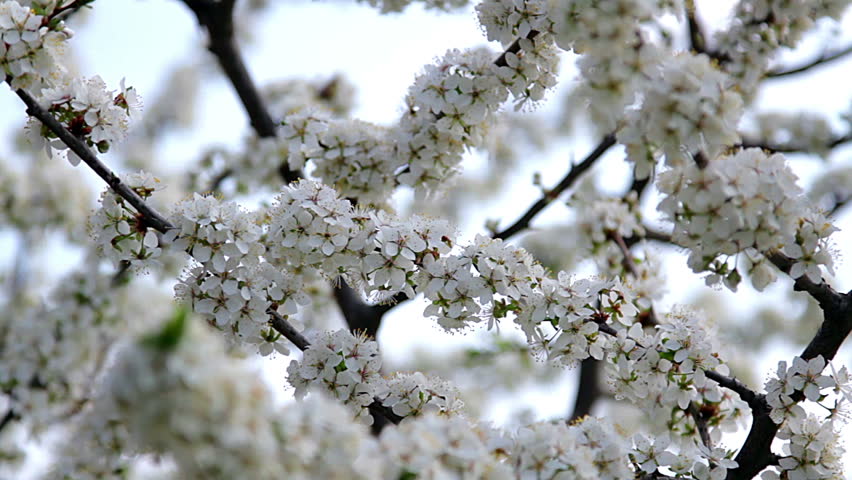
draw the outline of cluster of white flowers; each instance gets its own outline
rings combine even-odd
[[[668,166],[677,166],[693,162],[693,156],[701,155],[710,160],[719,155],[726,146],[732,145],[739,141],[737,126],[743,111],[743,101],[739,94],[731,89],[732,82],[726,74],[714,68],[706,55],[693,55],[689,53],[682,53],[661,62],[659,71],[652,75],[643,92],[643,101],[639,109],[629,109],[626,126],[618,132],[618,140],[626,146],[628,159],[635,163],[635,174],[637,178],[645,178],[652,174],[658,157],[662,153]]]
[[[436,479],[441,478],[477,478],[499,480],[509,480],[515,477],[510,466],[501,460],[509,443],[498,431],[472,424],[462,416],[440,416],[429,414],[407,420],[395,428],[386,428],[382,433],[379,440],[387,462],[384,479],[391,480],[406,478]]]
[[[843,12],[849,4],[849,0],[829,0],[816,3],[798,2],[791,2],[783,0],[744,0],[739,2],[732,16],[733,22],[729,28],[721,31],[716,35],[718,53],[724,61],[723,64],[727,71],[737,78],[740,89],[747,93],[753,91],[766,71],[770,59],[780,47],[794,47],[814,22],[822,18],[840,19]]]
[[[643,79],[653,76],[657,64],[664,53],[661,47],[648,40],[640,25],[651,20],[657,12],[657,2],[646,0],[582,0],[569,2],[551,2],[550,16],[554,23],[555,41],[560,47],[583,55],[578,63],[584,82],[577,93],[585,102],[595,123],[608,133],[616,129],[624,108],[633,100],[636,89],[642,85]]]
[[[464,404],[459,398],[459,391],[450,383],[440,378],[419,372],[403,373],[398,372],[386,379],[384,383],[384,390],[379,392],[378,396],[383,405],[391,408],[394,413],[402,417],[417,416],[431,413],[443,415],[453,415],[460,414]]]
[[[396,186],[395,173],[400,166],[393,149],[388,129],[370,123],[354,120],[331,120],[319,112],[302,111],[286,116],[278,134],[288,146],[288,162],[291,169],[302,169],[309,160],[314,167],[310,174],[328,185],[333,185],[345,196],[355,198],[361,203],[382,202],[388,198]]]
[[[534,31],[541,33],[552,31],[553,22],[549,16],[549,8],[547,0],[486,0],[479,3],[476,7],[479,23],[483,26],[488,40],[500,42],[505,48],[520,38],[526,38]]]
[[[20,298],[2,308],[0,319],[0,384],[10,403],[9,407],[23,416],[37,430],[63,419],[84,405],[92,391],[92,382],[106,360],[110,346],[125,328],[127,312],[119,308],[126,300],[122,291],[113,288],[110,276],[98,273],[96,264],[93,260],[85,270],[72,272],[50,293],[50,304],[43,305]]]
[[[458,329],[488,319],[490,327],[492,321],[512,316],[536,350],[552,361],[569,366],[591,355],[603,358],[604,337],[598,334],[597,322],[625,321],[637,313],[632,293],[618,279],[610,281],[588,279],[576,280],[564,272],[560,272],[557,279],[550,278],[544,268],[525,250],[479,234],[473,243],[462,248],[459,253],[433,259],[427,258],[417,283],[430,303],[424,315],[437,317],[438,324],[447,329]]]
[[[784,456],[778,460],[778,464],[788,479],[839,479],[844,478],[844,462],[845,454],[838,426],[831,420],[825,420],[813,415],[809,415],[796,421],[788,421],[778,430],[777,437],[787,441],[782,447]],[[763,475],[762,480],[778,479],[783,477],[771,471],[768,475]]]
[[[541,100],[546,89],[555,85],[558,56],[551,37],[547,34],[521,39],[518,52],[507,52],[501,65],[495,64],[492,52],[484,49],[462,51],[451,50],[433,65],[427,65],[411,87],[406,100],[407,110],[396,126],[382,127],[359,121],[331,119],[323,112],[305,108],[283,118],[279,136],[280,143],[285,144],[290,169],[302,169],[309,160],[314,167],[312,174],[328,184],[336,187],[344,196],[357,199],[362,203],[380,203],[388,198],[396,186],[402,184],[428,190],[437,188],[456,171],[465,148],[482,146],[489,127],[495,123],[496,112],[511,92],[521,105],[528,100]]]
[[[124,139],[130,126],[131,118],[137,115],[141,104],[135,90],[131,87],[125,87],[123,79],[119,92],[108,90],[105,83],[98,75],[89,79],[69,78],[54,83],[52,87],[44,90],[38,100],[41,107],[48,111],[70,132],[101,153],[105,153],[116,143]],[[79,164],[80,158],[74,153],[47,128],[34,118],[30,118],[28,126],[32,143],[44,142],[49,154],[54,150],[67,155],[69,162],[73,165]]]
[[[638,207],[638,195],[632,191],[627,197],[609,197],[587,198],[581,195],[575,196],[568,202],[570,206],[575,207],[578,215],[576,222],[577,226],[581,231],[584,240],[588,243],[587,247],[592,253],[603,247],[612,244],[612,235],[617,234],[626,239],[636,236],[643,236],[645,232],[642,222],[641,214]]]
[[[130,266],[138,270],[144,269],[156,263],[162,252],[157,232],[146,224],[144,217],[133,209],[126,200],[109,188],[101,194],[100,207],[89,219],[89,231],[94,240],[98,252],[118,266],[123,262],[129,262]],[[125,174],[120,177],[122,182],[134,191],[144,200],[149,199],[155,192],[166,188],[158,179],[148,173],[140,172],[133,174]]]
[[[376,400],[401,417],[418,416],[427,413],[450,415],[460,413],[463,404],[455,387],[443,380],[417,372],[410,374],[398,374],[386,379],[380,373],[382,363],[376,342],[362,335],[354,335],[347,330],[339,330],[335,332],[324,332],[310,336],[311,344],[305,351],[301,360],[292,360],[288,368],[288,381],[295,389],[296,398],[302,398],[310,391],[320,391],[348,406],[358,420],[369,424],[372,420],[368,408]]]
[[[57,1],[39,2],[7,0],[0,2],[0,66],[5,76],[12,76],[11,84],[13,88],[24,88],[36,91],[52,83],[54,78],[63,74],[64,70],[61,61],[65,41],[74,34],[62,21],[50,17]]]
[[[268,255],[274,261],[294,269],[309,268],[319,270],[331,279],[343,274],[353,285],[361,287],[367,293],[377,291],[385,297],[404,291],[410,296],[414,295],[413,284],[418,267],[430,258],[438,257],[449,250],[453,234],[447,222],[414,216],[405,222],[388,215],[354,209],[348,200],[342,199],[332,188],[309,181],[303,181],[286,188],[278,198],[269,213],[271,219],[268,236]]]
[[[697,407],[706,406],[705,411],[714,418],[706,423],[713,426],[709,432],[712,440],[719,441],[724,430],[733,425],[749,408],[738,397],[734,398],[722,390],[717,383],[706,376],[705,371],[715,371],[727,376],[729,370],[716,353],[719,349],[705,329],[702,319],[696,313],[685,310],[677,310],[666,316],[653,334],[645,333],[640,324],[635,323],[628,329],[621,329],[607,352],[608,380],[617,398],[625,398],[642,407],[654,411],[647,417],[667,422],[667,429],[685,436],[692,435],[695,430],[686,413],[692,403]]]
[[[736,266],[729,263],[740,254],[749,262],[748,270],[755,288],[761,289],[774,280],[774,273],[764,255],[781,251],[795,261],[789,275],[795,279],[805,275],[814,282],[821,282],[820,265],[832,270],[832,259],[827,239],[836,229],[822,214],[811,206],[796,184],[796,178],[781,154],[769,155],[758,149],[748,149],[712,160],[704,170],[692,163],[661,173],[658,185],[665,197],[657,208],[674,221],[673,242],[691,249],[688,265],[696,272],[709,271],[708,285],[723,281],[733,290],[742,278]]]
[[[799,150],[825,155],[831,151],[831,143],[835,137],[828,119],[824,116],[811,112],[783,113],[778,112],[759,114],[755,120],[756,126],[755,138],[761,139],[773,148]]]
[[[191,304],[193,309],[219,328],[233,341],[241,341],[256,345],[264,356],[273,352],[287,353],[287,341],[268,327],[268,310],[273,304],[279,313],[290,315],[297,313],[299,306],[309,302],[301,276],[277,268],[263,261],[264,245],[259,241],[264,231],[254,215],[243,211],[234,202],[221,202],[214,197],[195,194],[192,198],[183,201],[175,206],[171,218],[175,227],[167,232],[164,237],[175,248],[186,251],[199,265],[188,269],[176,288],[176,295]]]
[[[323,332],[310,338],[311,346],[305,350],[301,360],[292,360],[287,370],[289,383],[295,388],[296,398],[302,398],[311,390],[319,390],[327,393],[329,397],[338,400],[355,412],[354,417],[369,423],[372,419],[367,408],[373,401],[375,397],[384,386],[384,381],[380,374],[381,364],[377,343],[362,335],[354,335],[347,330],[339,330],[335,332]]]
[[[170,455],[187,478],[232,478],[251,472],[254,478],[263,479],[281,478],[282,468],[277,457],[280,432],[277,424],[267,417],[274,410],[272,396],[262,381],[248,366],[227,357],[221,342],[210,334],[202,323],[190,320],[184,312],[179,312],[156,332],[135,342],[123,351],[105,381],[105,393],[118,418],[122,419],[137,449],[148,450]]]
[[[509,462],[515,466],[517,477],[521,479],[561,478],[615,480],[635,477],[628,462],[628,446],[621,435],[617,433],[615,427],[603,419],[591,419],[587,417],[581,422],[568,426],[564,422],[552,423],[536,423],[520,429],[515,437]]]
[[[801,392],[809,401],[816,402],[822,398],[822,390],[836,387],[833,376],[821,375],[826,365],[825,359],[820,355],[807,361],[799,357],[795,357],[791,366],[788,369],[786,361],[779,362],[776,377],[769,380],[765,385],[767,402],[771,408],[770,416],[774,422],[779,424],[791,418],[800,418],[805,416],[805,410],[792,398],[795,392]]]

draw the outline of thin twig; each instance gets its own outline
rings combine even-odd
[[[11,408],[9,408],[6,413],[0,421],[0,433],[3,430],[14,421],[20,419],[20,416]]]
[[[274,309],[270,307],[267,312],[270,316],[270,324],[275,330],[286,338],[298,348],[303,351],[310,347],[310,342],[288,322]]]
[[[816,58],[797,66],[790,66],[773,69],[766,73],[765,78],[777,78],[789,76],[808,71],[815,67],[842,59],[852,53],[852,44],[831,53],[825,52]]]
[[[528,209],[516,222],[506,229],[495,234],[492,238],[502,239],[506,239],[529,227],[530,222],[537,214],[543,210],[566,190],[608,150],[611,147],[615,144],[615,136],[612,134],[606,136],[588,156],[579,164],[572,166],[572,168],[554,188],[545,192],[543,196]]]
[[[793,143],[783,144],[775,144],[768,141],[756,139],[745,139],[736,147],[741,148],[759,148],[772,153],[791,153],[820,151],[823,149],[815,149],[809,145],[797,145]],[[852,142],[852,132],[843,135],[837,136],[829,141],[824,146],[824,150],[831,150],[843,144]]]

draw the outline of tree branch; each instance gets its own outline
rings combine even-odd
[[[108,186],[137,210],[143,216],[147,225],[163,233],[174,227],[161,214],[146,204],[142,198],[120,180],[106,165],[102,163],[86,144],[71,133],[63,126],[47,111],[41,107],[35,99],[22,89],[14,90],[27,106],[27,113],[40,121],[99,176],[106,182]]]
[[[578,383],[573,410],[569,416],[569,423],[590,414],[594,404],[600,397],[602,392],[598,383],[598,379],[600,368],[599,361],[591,357],[589,357],[581,361],[580,366]]]
[[[14,421],[20,419],[20,416],[11,408],[9,408],[4,416],[0,420],[0,433],[3,430]]]
[[[574,165],[566,175],[553,189],[546,191],[542,198],[532,205],[516,222],[506,229],[495,234],[492,238],[502,239],[506,239],[529,227],[531,220],[574,183],[579,177],[583,173],[591,167],[607,150],[615,144],[615,137],[613,133],[605,137],[598,145],[581,163]]]
[[[792,143],[788,144],[774,144],[767,141],[756,139],[744,139],[737,147],[745,149],[748,148],[760,148],[772,153],[785,153],[812,152],[814,149],[807,145],[796,145]],[[852,142],[852,132],[838,136],[826,143],[825,150],[831,150],[843,144]]]
[[[844,48],[835,51],[831,53],[827,52],[823,52],[820,56],[816,58],[796,66],[789,66],[772,69],[766,73],[765,78],[778,78],[793,75],[811,70],[815,67],[839,60],[844,58],[852,53],[852,43]]]
[[[206,28],[209,38],[208,49],[213,53],[238,95],[245,109],[253,128],[260,138],[276,137],[276,123],[269,113],[234,41],[233,16],[234,0],[221,1],[205,0],[183,0],[196,16],[200,25]],[[281,167],[282,178],[288,183],[301,177],[300,172],[293,171],[284,163]]]
[[[686,13],[688,34],[691,48],[694,51],[700,53],[706,52],[706,42],[702,27],[701,26],[697,17],[697,11],[694,0],[686,0],[684,6]]]

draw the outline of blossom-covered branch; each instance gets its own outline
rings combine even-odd
[[[145,203],[138,194],[122,182],[120,178],[111,171],[106,165],[102,163],[85,143],[71,133],[63,126],[49,113],[28,93],[21,88],[14,91],[26,105],[28,114],[36,118],[41,122],[96,173],[103,179],[106,184],[144,216],[147,225],[163,233],[173,226],[158,212]]]

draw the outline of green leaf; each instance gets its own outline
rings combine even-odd
[[[165,352],[173,351],[180,342],[186,330],[188,312],[186,308],[180,305],[175,311],[171,319],[157,332],[148,336],[143,338],[141,343],[146,347]]]

